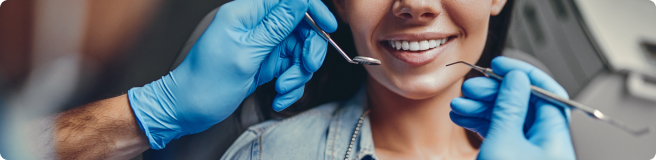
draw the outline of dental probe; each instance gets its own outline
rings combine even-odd
[[[312,19],[310,15],[306,12],[305,14],[305,18],[311,25],[315,30],[319,32],[321,36],[331,44],[348,62],[353,64],[374,65],[379,65],[381,64],[380,60],[373,58],[370,57],[356,56],[353,60],[350,58],[348,56],[334,41],[329,35],[328,33],[327,33],[318,26],[316,22]]]
[[[636,136],[640,136],[649,132],[649,127],[644,127],[640,129],[631,129],[625,124],[619,121],[612,119],[604,114],[598,110],[569,99],[559,96],[553,93],[546,90],[533,85],[531,85],[531,93],[555,105],[563,107],[569,107],[583,111],[591,117],[603,121],[621,129]],[[495,74],[491,68],[486,68],[470,64],[462,61],[458,61],[445,66],[449,66],[460,63],[467,65],[476,70],[482,73],[487,77],[491,77],[499,81],[503,81],[503,77]]]

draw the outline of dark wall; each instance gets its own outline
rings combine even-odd
[[[81,85],[79,93],[84,93],[68,105],[67,109],[91,102],[127,93],[130,88],[144,85],[158,79],[168,73],[170,67],[192,32],[204,16],[212,10],[229,1],[230,0],[164,0],[163,4],[150,24],[146,27],[141,35],[134,35],[138,38],[137,43],[124,57],[99,72],[96,78],[84,81]]]

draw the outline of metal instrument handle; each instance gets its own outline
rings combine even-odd
[[[349,63],[358,64],[359,64],[358,62],[354,61],[350,58],[348,56],[336,43],[330,36],[330,35],[320,28],[317,23],[313,20],[309,14],[306,11],[305,16],[306,21],[308,21],[314,29],[320,33],[319,35],[320,35],[332,45]]]

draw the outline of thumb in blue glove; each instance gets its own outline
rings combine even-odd
[[[491,62],[494,72],[505,77],[501,83],[489,78],[482,77],[472,78],[463,83],[462,91],[465,97],[453,99],[452,104],[451,120],[458,125],[478,133],[485,138],[480,148],[479,159],[574,159],[575,155],[571,141],[568,122],[569,118],[569,109],[562,108],[551,104],[530,94],[530,84],[534,85],[565,97],[567,97],[565,90],[554,80],[542,71],[524,62],[504,57],[498,57]]]
[[[279,94],[274,101],[274,109],[280,111],[293,103],[302,96],[304,85],[321,66],[327,49],[327,43],[305,22],[301,23],[305,13],[309,12],[323,29],[328,32],[333,32],[337,26],[335,18],[320,0],[237,0],[225,4],[220,8],[211,24],[194,45],[185,59],[178,67],[162,78],[144,86],[131,89],[128,93],[130,104],[141,128],[146,133],[152,149],[161,149],[170,141],[184,135],[197,133],[205,130],[232,114],[242,101],[259,86],[277,77],[276,88]]]

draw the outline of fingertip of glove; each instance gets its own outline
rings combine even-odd
[[[274,104],[273,109],[278,112],[283,110],[291,105],[301,98],[304,92],[305,85],[301,86],[301,87],[294,89],[287,93],[279,93],[274,99]]]
[[[287,102],[289,98],[287,96],[289,95],[283,94],[278,94],[274,99],[274,105],[271,107],[275,110],[273,111],[279,112],[287,108],[290,104],[286,104],[289,102]]]
[[[476,86],[489,86],[498,85],[498,82],[492,79],[485,77],[475,77],[467,80],[463,83],[463,87]]]
[[[492,60],[491,64],[494,65],[501,65],[511,63],[515,63],[512,61],[517,61],[517,60],[507,57],[503,56],[499,56],[497,57],[496,57]]]
[[[287,108],[288,107],[286,107],[282,104],[280,102],[276,102],[278,103],[275,103],[273,107],[274,111],[279,112]]]
[[[324,31],[328,33],[332,33],[336,31],[338,27],[338,24],[336,19],[332,13],[328,16],[331,18],[328,18],[327,22],[324,22],[327,24],[320,25]]]
[[[495,73],[496,73],[503,76],[512,70],[519,70],[523,71],[527,73],[536,68],[532,65],[526,62],[519,60],[503,56],[499,56],[499,57],[494,58],[491,63],[491,67]]]
[[[282,86],[278,85],[275,85],[274,87],[277,93],[278,92],[279,94],[283,94],[288,92],[286,88]],[[278,83],[277,80],[276,83]]]
[[[304,67],[299,64],[295,64],[282,73],[280,77],[276,80],[275,88],[277,92],[283,94],[285,93],[292,92],[297,89],[305,86],[303,85],[308,82],[311,78],[313,74],[314,73],[306,71]]]
[[[460,116],[458,115],[454,111],[450,111],[449,114],[450,119],[455,123],[456,121]]]
[[[314,20],[315,20],[321,29],[328,33],[332,33],[336,31],[338,24],[336,18],[323,2],[319,0],[310,0],[309,3],[310,4],[309,11]]]
[[[484,77],[474,77],[476,78],[471,78],[465,81],[462,86],[462,92],[465,97],[481,100],[492,101],[497,91],[499,85],[499,82],[490,78]]]
[[[456,97],[458,98],[455,98],[450,102],[451,112],[457,114],[461,109],[462,111],[462,108],[466,100],[467,99],[460,97]]]
[[[453,99],[450,103],[451,108],[454,109],[452,108],[458,107],[458,105],[462,104],[464,98],[460,97],[457,97]]]
[[[496,73],[503,76],[504,75],[509,71],[506,66],[511,64],[512,63],[516,63],[511,61],[513,60],[509,58],[504,56],[498,56],[491,61],[491,67],[495,73]]]
[[[469,127],[467,121],[469,118],[469,117],[461,115],[455,112],[451,111],[450,113],[449,111],[449,116],[452,121],[453,122],[457,125],[463,127]]]
[[[278,93],[283,94],[290,92],[292,90],[303,83],[304,82],[300,82],[300,74],[298,70],[299,70],[297,65],[294,65],[287,70],[282,73],[278,78],[275,83],[275,89]]]
[[[299,84],[292,84],[288,82],[285,82],[281,80],[277,80],[276,82],[275,89],[279,94],[286,94],[293,91],[296,88],[292,88],[288,86],[295,86]]]

